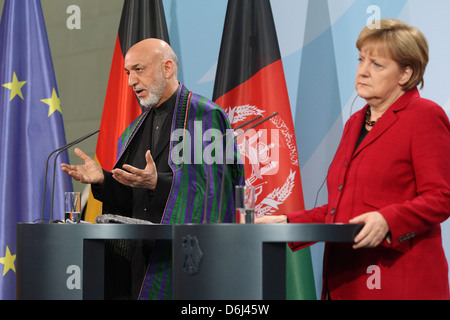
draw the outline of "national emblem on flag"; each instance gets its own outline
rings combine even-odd
[[[297,146],[289,100],[273,17],[269,0],[229,0],[222,39],[213,96],[213,100],[227,112],[233,129],[257,116],[267,117],[277,113],[274,117],[241,135],[237,141],[245,169],[245,184],[254,186],[256,193],[255,212],[257,216],[282,214],[304,209],[304,205]],[[288,251],[287,276],[301,272],[290,267],[301,265],[303,278],[298,292],[291,294],[293,281],[287,281],[287,298],[315,298],[314,282],[309,247],[293,255]]]

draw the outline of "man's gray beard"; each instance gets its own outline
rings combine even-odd
[[[152,93],[147,89],[146,89],[149,94],[149,97],[146,99],[139,99],[141,106],[146,109],[150,107],[152,107],[156,106],[161,99],[162,97],[162,93],[157,95],[157,94]]]
[[[146,88],[145,90],[148,92],[149,96],[147,99],[139,99],[140,101],[141,106],[145,108],[145,109],[149,107],[154,107],[159,103],[162,98],[164,91],[165,90],[167,85],[165,81],[164,77],[162,73],[158,73],[157,76],[157,80],[155,81],[158,85],[152,88]]]

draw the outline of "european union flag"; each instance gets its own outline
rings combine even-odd
[[[66,143],[61,108],[40,0],[5,0],[0,27],[0,190],[0,299],[15,299],[15,287],[16,223],[21,222],[39,222],[41,217],[46,159],[51,152]],[[64,191],[73,191],[72,180],[57,169],[55,183],[54,219],[64,219]],[[46,200],[44,219],[49,220],[51,202]],[[68,156],[65,152],[58,160],[68,163]],[[51,181],[47,186],[47,195],[51,195]],[[53,167],[49,171],[49,177],[53,176]]]

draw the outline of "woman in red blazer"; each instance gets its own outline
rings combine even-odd
[[[357,42],[360,55],[355,84],[358,95],[367,101],[367,105],[351,117],[345,125],[342,138],[327,177],[328,204],[314,209],[277,216],[269,216],[259,219],[257,223],[360,223],[365,224],[353,244],[327,243],[325,247],[322,299],[449,299],[448,267],[442,244],[440,224],[450,216],[450,124],[444,111],[435,103],[420,97],[417,86],[423,83],[423,77],[428,60],[428,48],[426,40],[420,31],[397,20],[382,20],[379,29],[363,28]],[[289,244],[294,251],[306,244]]]

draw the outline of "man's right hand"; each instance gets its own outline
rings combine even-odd
[[[103,170],[99,164],[91,158],[78,148],[75,148],[74,152],[80,159],[84,161],[84,164],[80,165],[71,165],[63,163],[61,164],[62,170],[74,179],[83,183],[88,184],[99,184],[103,182],[104,178]]]

